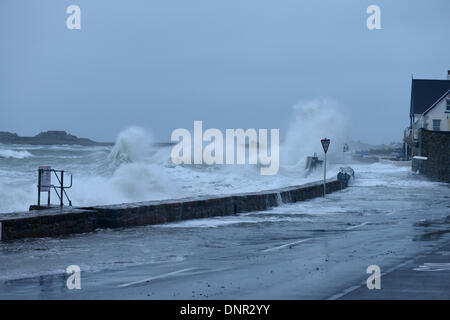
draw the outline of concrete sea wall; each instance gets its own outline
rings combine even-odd
[[[16,239],[38,237],[49,237],[89,232],[103,228],[121,228],[157,224],[192,219],[231,215],[253,211],[261,211],[278,206],[280,202],[289,203],[311,199],[323,195],[323,185],[321,181],[307,184],[266,191],[219,196],[187,198],[173,200],[141,202],[80,208],[76,207],[53,208],[42,210],[34,210],[0,215],[0,240],[6,241]],[[327,179],[326,188],[327,194],[347,187],[350,176],[345,174],[346,179],[342,181],[335,179]]]

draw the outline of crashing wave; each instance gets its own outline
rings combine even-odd
[[[347,137],[347,131],[348,125],[347,120],[341,112],[337,103],[331,99],[323,98],[319,98],[308,101],[302,101],[293,106],[293,112],[292,119],[288,127],[284,144],[281,145],[280,152],[280,160],[285,167],[289,167],[302,169],[306,166],[307,156],[311,156],[315,153],[323,156],[323,152],[320,140],[326,137],[332,140],[328,151],[327,156],[330,161],[336,160],[341,153],[342,147]]]
[[[108,161],[116,166],[126,163],[142,162],[150,158],[153,152],[151,135],[146,131],[140,127],[132,126],[120,132],[120,133],[113,148],[108,156]]]
[[[31,155],[28,151],[18,151],[6,149],[2,150],[0,150],[0,158],[10,158],[21,159],[25,158],[32,157],[32,153]]]

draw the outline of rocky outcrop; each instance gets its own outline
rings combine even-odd
[[[71,145],[93,146],[96,145],[112,145],[112,143],[106,143],[98,142],[85,138],[79,138],[64,131],[45,131],[47,132],[42,132],[33,137],[24,137],[17,135],[17,133],[4,132],[0,132],[0,143],[7,144],[18,144],[41,145],[64,145],[62,144]]]

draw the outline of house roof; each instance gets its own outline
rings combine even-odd
[[[410,115],[417,114],[422,114],[430,108],[439,99],[450,89],[450,80],[439,80],[417,79],[413,79],[412,82],[411,92],[411,96]]]
[[[450,97],[450,90],[448,90],[431,106],[423,113],[425,115],[429,112],[438,104],[445,98],[448,96]]]

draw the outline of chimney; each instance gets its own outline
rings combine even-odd
[[[447,75],[447,80],[450,80],[450,70],[448,70]]]

